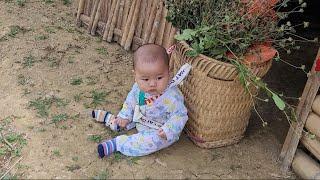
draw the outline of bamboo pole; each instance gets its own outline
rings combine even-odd
[[[112,41],[113,34],[115,27],[118,16],[119,6],[120,6],[120,2],[119,0],[115,0],[117,1],[115,9],[113,15],[111,23],[109,32],[107,36],[107,41],[110,42]]]
[[[83,13],[84,9],[85,0],[80,0],[77,13],[76,22],[76,26],[80,27],[81,23],[80,19],[80,15]]]
[[[172,23],[170,22],[166,22],[164,33],[163,37],[163,41],[162,43],[163,47],[168,48],[169,44],[169,40],[171,28],[173,28]]]
[[[126,24],[124,29],[123,32],[120,45],[123,46],[125,45],[127,37],[128,36],[131,25],[132,20],[135,8],[136,2],[138,0],[133,0],[133,1],[130,8],[129,14],[127,18]]]
[[[294,172],[303,179],[319,179],[320,177],[320,167],[318,163],[316,162],[301,150],[299,149],[298,149],[295,157],[294,158],[292,165]]]
[[[101,39],[106,40],[109,32],[111,23],[114,13],[115,7],[117,3],[118,0],[113,0],[112,3],[111,8],[109,12],[110,12],[108,16],[107,22],[105,28],[103,36],[103,38]]]
[[[165,7],[164,6],[162,14],[161,21],[158,34],[156,40],[156,44],[161,45],[162,45],[163,38],[166,24],[167,8]]]
[[[118,20],[117,18],[116,28],[121,30],[122,24],[123,15],[124,5],[125,4],[124,0],[120,0],[119,11]],[[118,42],[121,36],[122,35],[118,36],[120,35],[115,35],[114,38],[115,41]]]
[[[304,146],[319,160],[320,160],[320,143],[318,139],[316,138],[312,139],[306,135],[306,134],[305,132],[302,136],[301,141]]]
[[[138,24],[136,28],[135,29],[134,37],[139,38],[141,37],[143,23],[146,16],[146,12],[147,0],[141,0],[141,6],[139,15],[138,20]],[[138,45],[134,39],[133,37],[132,48],[132,50],[134,50],[138,48]]]
[[[312,112],[308,115],[308,117],[306,121],[305,128],[309,130],[309,131],[315,135],[320,138],[320,117],[316,114]]]
[[[169,39],[169,43],[167,48],[168,48],[174,44],[175,40],[174,36],[176,35],[177,29],[176,28],[172,26],[170,33]]]
[[[92,26],[91,31],[91,35],[95,35],[95,34],[97,27],[101,14],[101,5],[103,0],[99,0],[99,4],[98,5],[97,10]]]
[[[296,113],[297,115],[297,123],[289,129],[288,133],[281,151],[280,156],[280,160],[282,160],[281,170],[284,174],[285,173],[287,172],[291,164],[298,145],[299,143],[300,138],[308,116],[311,109],[312,104],[315,98],[320,86],[320,73],[315,71],[316,63],[317,63],[317,59],[320,58],[320,49],[319,49],[315,60],[311,70],[310,76],[309,76],[301,97],[301,99],[297,107]]]
[[[144,18],[142,19],[144,20],[143,23],[142,30],[141,34],[139,38],[142,38],[143,40],[143,37],[146,31],[148,23],[149,18],[147,17],[150,17],[150,14],[152,6],[154,0],[147,0],[146,9],[146,13]]]
[[[89,24],[87,28],[88,33],[90,33],[92,28],[96,13],[97,12],[98,4],[100,4],[100,0],[94,0],[94,4],[93,8],[91,12],[90,20]]]
[[[147,25],[146,30],[143,35],[143,44],[147,43],[149,40],[150,34],[153,26],[153,22],[156,15],[156,10],[158,2],[159,1],[153,1],[152,7],[150,12],[148,21]]]
[[[134,3],[130,0],[126,0],[126,3],[124,4],[123,17],[121,25],[122,34],[124,30],[128,19],[129,8],[130,9],[132,3]]]
[[[312,105],[312,109],[316,114],[320,116],[320,95],[317,95]]]
[[[139,11],[141,4],[141,0],[137,0],[135,5],[134,12],[131,25],[130,28],[127,39],[126,39],[124,47],[125,50],[129,50],[132,43],[133,38],[136,26],[137,26],[138,19],[139,15]]]
[[[148,43],[154,43],[157,35],[158,33],[159,28],[162,15],[163,4],[162,0],[160,0],[158,3],[157,7],[157,11],[153,25],[149,40],[148,39]]]

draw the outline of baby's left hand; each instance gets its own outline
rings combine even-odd
[[[163,129],[159,129],[158,134],[160,137],[166,140],[167,140],[167,138],[165,132],[164,133]]]

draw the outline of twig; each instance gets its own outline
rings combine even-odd
[[[14,148],[6,139],[2,133],[2,131],[0,131],[0,135],[4,142],[9,146],[11,150],[14,150]]]
[[[2,180],[12,169],[19,161],[22,161],[20,160],[24,157],[22,155],[8,170],[1,176],[0,180]]]

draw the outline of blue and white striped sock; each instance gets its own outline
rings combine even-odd
[[[98,153],[100,158],[102,158],[106,156],[107,157],[111,155],[112,153],[116,151],[116,140],[115,138],[101,143],[98,145]]]
[[[92,113],[92,119],[93,117],[96,121],[106,123],[112,115],[110,112],[102,110],[93,110]]]

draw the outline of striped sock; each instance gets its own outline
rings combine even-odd
[[[92,119],[93,117],[96,121],[106,123],[106,122],[108,119],[112,114],[110,112],[101,110],[93,110],[92,113]]]
[[[100,158],[102,158],[106,156],[107,157],[111,155],[112,153],[116,151],[116,142],[115,138],[101,143],[98,145],[98,153]]]

